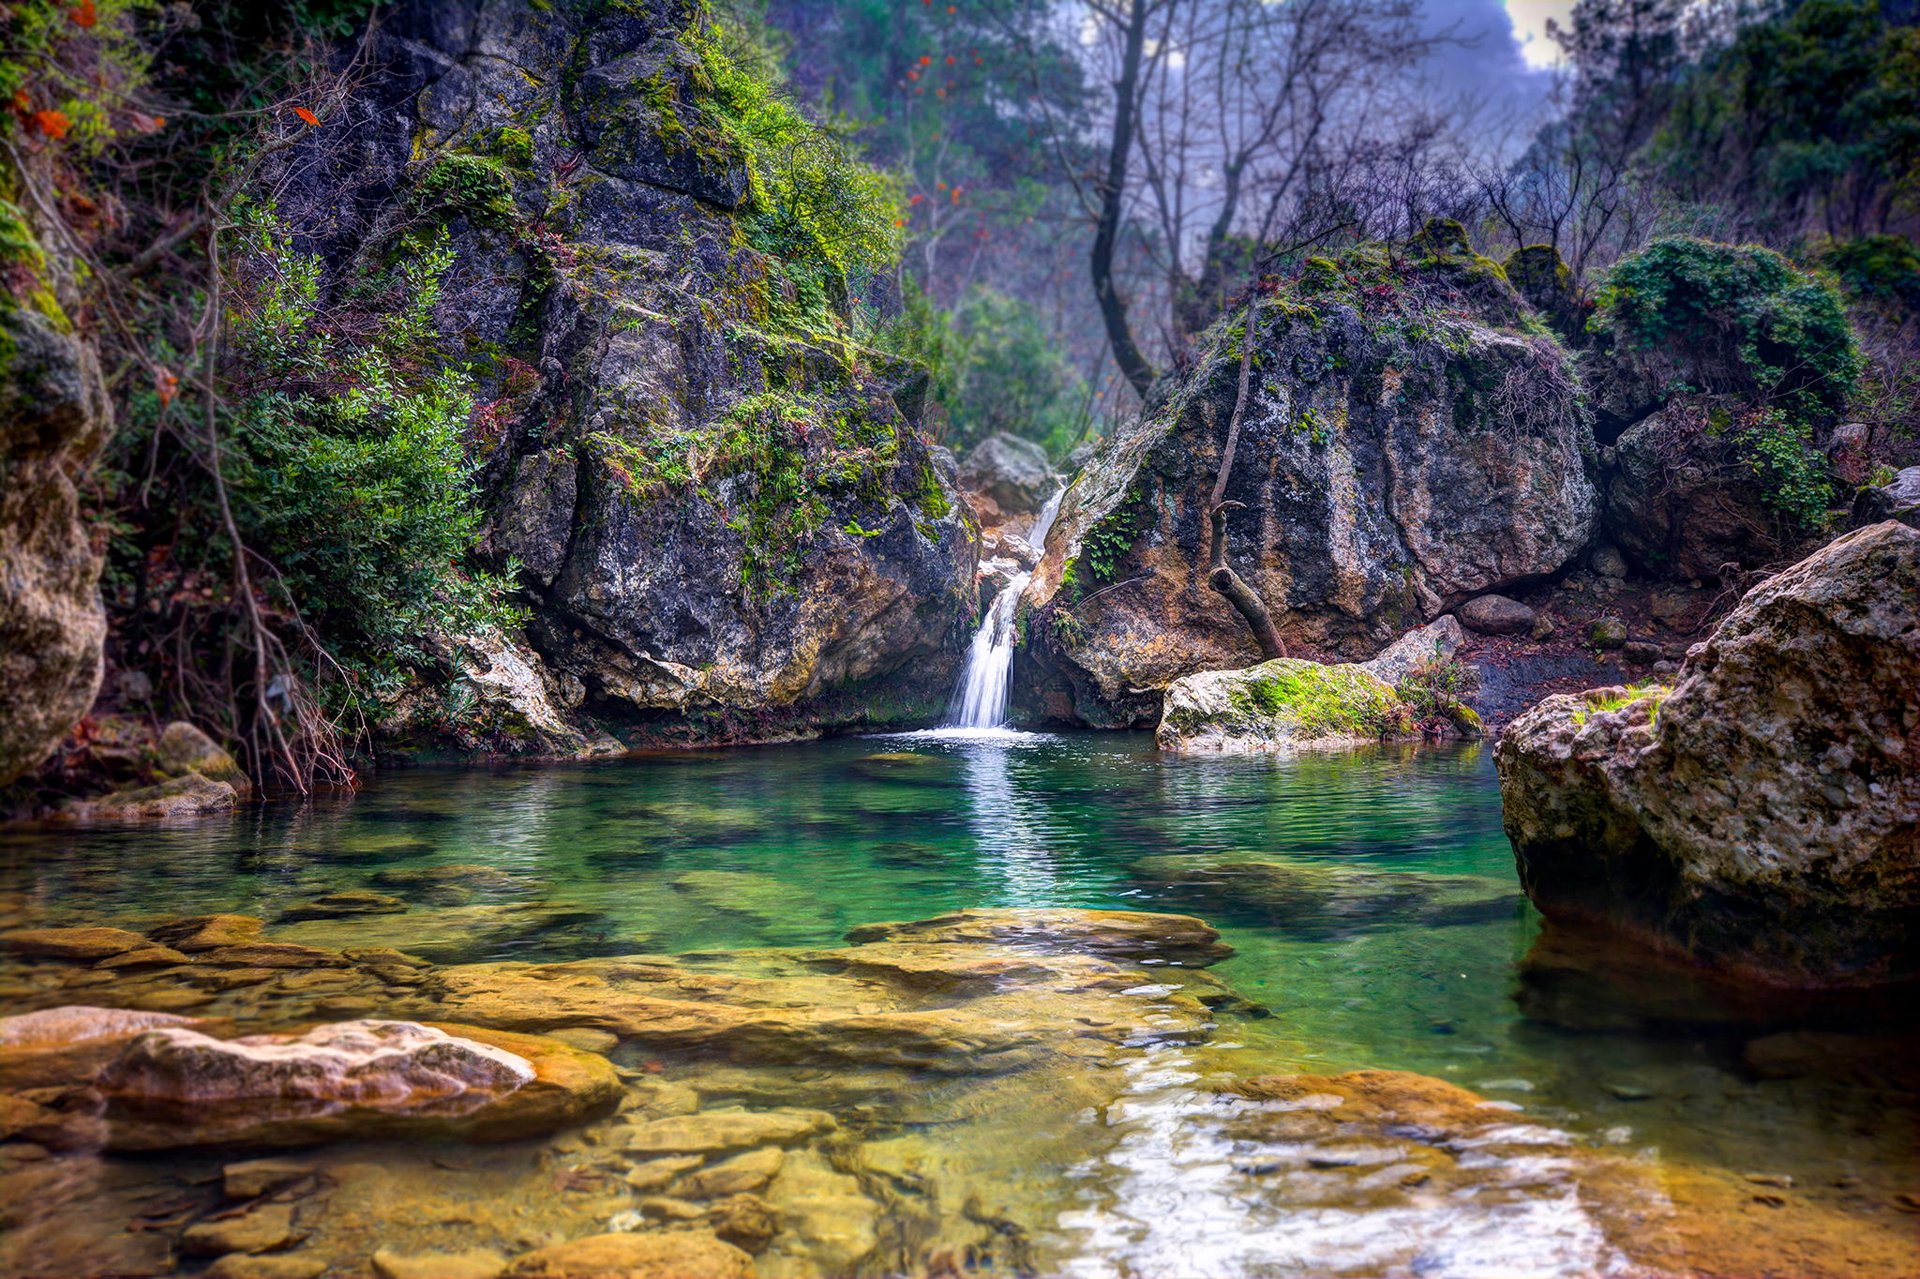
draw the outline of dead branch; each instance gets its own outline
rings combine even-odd
[[[1236,455],[1242,420],[1249,395],[1258,298],[1249,301],[1242,330],[1240,362],[1236,397],[1218,471],[1210,498],[1210,528],[1209,585],[1231,603],[1247,623],[1266,660],[1286,657],[1288,653],[1262,597],[1235,572],[1227,560],[1227,521],[1229,510],[1244,509],[1244,503],[1224,499]]]

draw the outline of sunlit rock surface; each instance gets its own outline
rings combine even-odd
[[[1920,676],[1920,532],[1889,521],[1852,533],[1752,590],[1681,668],[1672,687],[1601,690],[1549,698],[1506,729],[1498,748],[1506,823],[1528,893],[1547,916],[1594,921],[1707,964],[1783,985],[1847,986],[1920,976]]]
[[[1353,745],[1406,735],[1409,727],[1394,689],[1366,668],[1282,658],[1239,670],[1205,671],[1178,678],[1168,686],[1156,739],[1163,751],[1236,754]]]

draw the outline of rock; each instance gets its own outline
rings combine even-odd
[[[1248,753],[1363,744],[1412,733],[1413,726],[1392,687],[1362,667],[1281,658],[1242,670],[1201,672],[1176,679],[1168,686],[1156,741],[1162,750],[1186,753]]]
[[[1171,904],[1260,918],[1269,927],[1296,937],[1325,940],[1355,936],[1375,928],[1416,924],[1428,928],[1483,925],[1512,918],[1522,903],[1512,888],[1493,879],[1333,865],[1245,860],[1213,861],[1175,855],[1142,859],[1132,871]]]
[[[1387,685],[1396,686],[1416,668],[1431,662],[1449,660],[1467,644],[1467,637],[1458,619],[1450,614],[1444,615],[1433,622],[1409,632],[1373,658],[1358,665]]]
[[[812,1273],[835,1275],[860,1273],[863,1264],[879,1246],[880,1207],[862,1193],[859,1180],[830,1166],[819,1154],[809,1150],[790,1157],[765,1198],[786,1227],[768,1255],[778,1264],[783,1261],[807,1266]]]
[[[234,787],[223,781],[215,781],[194,772],[149,786],[122,790],[91,799],[70,801],[60,807],[59,816],[82,822],[110,822],[160,820],[193,817],[228,812],[235,807],[239,797]]]
[[[1691,592],[1680,588],[1668,588],[1653,593],[1648,600],[1648,609],[1653,618],[1669,631],[1684,634],[1690,633],[1698,628],[1705,612],[1705,602]]]
[[[669,1232],[640,1234],[622,1233],[598,1235],[541,1248],[513,1260],[507,1272],[511,1279],[752,1279],[755,1270],[750,1255],[706,1232],[679,1230]]]
[[[1502,595],[1488,594],[1469,600],[1456,609],[1455,614],[1468,629],[1487,635],[1516,635],[1528,633],[1536,622],[1535,610],[1521,602]]]
[[[373,1270],[380,1279],[500,1279],[511,1264],[507,1258],[488,1249],[480,1248],[457,1252],[438,1252],[409,1255],[387,1248],[375,1250],[372,1259]]]
[[[1665,653],[1659,644],[1647,641],[1629,640],[1621,646],[1622,657],[1627,663],[1637,666],[1651,666],[1661,661]]]
[[[103,556],[81,515],[79,487],[112,430],[112,409],[97,357],[61,311],[56,294],[70,292],[63,279],[47,280],[43,257],[28,224],[13,214],[10,233],[18,238],[8,260],[18,276],[0,302],[0,347],[7,355],[0,372],[0,456],[6,459],[0,479],[0,786],[44,762],[92,705],[101,679],[106,620],[98,589]],[[17,297],[43,298],[43,304],[22,304]]]
[[[1628,568],[1625,558],[1616,546],[1609,544],[1602,544],[1594,549],[1588,556],[1588,567],[1596,575],[1604,579],[1624,579]]]
[[[1684,400],[1668,406],[1623,432],[1615,447],[1615,467],[1606,489],[1604,525],[1633,568],[1653,579],[1720,581],[1724,570],[1745,571],[1777,558],[1784,548],[1772,510],[1750,466],[1708,422],[1714,410]]]
[[[823,1113],[800,1111],[748,1112],[711,1111],[647,1121],[628,1130],[624,1140],[624,1149],[638,1155],[710,1153],[792,1143],[835,1126],[831,1117]]]
[[[784,1160],[784,1153],[778,1146],[770,1146],[732,1157],[682,1177],[675,1187],[675,1193],[687,1199],[714,1199],[760,1191],[778,1173]]]
[[[1920,530],[1920,466],[1904,468],[1886,485],[1863,488],[1856,497],[1853,512],[1854,519],[1863,525],[1892,519]]]
[[[189,1255],[214,1256],[230,1253],[255,1254],[283,1247],[304,1236],[296,1234],[294,1226],[294,1206],[290,1204],[262,1204],[236,1215],[224,1216],[199,1222],[187,1228],[181,1239],[181,1250]]]
[[[1199,919],[1183,915],[1072,909],[980,909],[955,912],[925,921],[863,925],[848,932],[846,940],[856,945],[885,941],[950,944],[992,943],[1048,953],[1082,953],[1121,959],[1149,959],[1201,968],[1233,955],[1232,948],[1219,940],[1219,933]]]
[[[1620,618],[1608,616],[1595,620],[1588,628],[1587,637],[1590,643],[1597,649],[1604,651],[1622,649],[1628,640],[1628,631],[1624,622]]]
[[[121,929],[102,927],[76,927],[15,930],[0,934],[0,948],[17,955],[73,961],[93,961],[151,948],[148,939],[136,933]]]
[[[627,6],[612,20],[594,5],[483,6],[451,16],[417,2],[371,35],[342,116],[367,123],[350,154],[310,141],[281,153],[262,176],[281,218],[325,263],[324,293],[349,285],[401,252],[395,232],[429,210],[447,231],[450,262],[425,343],[436,351],[490,350],[475,391],[495,424],[485,463],[485,552],[497,566],[518,559],[532,584],[524,644],[463,641],[449,659],[487,708],[507,749],[544,752],[567,740],[601,741],[580,718],[585,691],[637,736],[692,732],[777,740],[868,719],[880,702],[931,715],[944,702],[969,636],[975,547],[950,467],[932,453],[925,428],[926,373],[905,359],[853,357],[835,342],[854,305],[822,249],[799,249],[804,268],[761,249],[747,230],[748,161],[697,50],[701,20],[687,6]],[[434,745],[435,721],[425,705],[392,726],[409,747]],[[491,163],[502,129],[526,135],[532,163]],[[443,204],[449,179],[479,185],[486,212]],[[703,460],[689,473],[681,464],[690,447]],[[455,737],[462,750],[493,743]]]
[[[148,945],[135,950],[127,951],[98,963],[96,967],[105,970],[169,967],[192,963],[192,959],[183,953],[164,946]]]
[[[712,1205],[706,1216],[710,1227],[718,1237],[751,1253],[761,1253],[781,1228],[781,1217],[767,1202],[755,1195],[742,1193],[729,1196]]]
[[[1912,921],[1920,907],[1920,702],[1920,640],[1913,601],[1920,596],[1920,533],[1889,521],[1850,534],[1749,592],[1706,642],[1690,651],[1673,689],[1605,690],[1551,697],[1510,725],[1497,748],[1506,822],[1527,892],[1546,916],[1592,921],[1742,976],[1781,985],[1848,986],[1920,976],[1920,947]]]
[[[366,889],[345,889],[328,892],[306,903],[287,910],[277,917],[276,923],[296,922],[303,920],[348,918],[365,915],[405,913],[409,905],[400,898]]]
[[[1037,512],[1062,484],[1044,448],[1033,442],[1005,433],[994,433],[983,440],[970,451],[960,465],[959,478],[964,489],[985,494],[1008,516],[1029,515]]]
[[[222,1168],[222,1191],[230,1199],[249,1199],[258,1197],[281,1187],[314,1177],[312,1165],[300,1161],[272,1158],[265,1158],[231,1163]]]
[[[317,1279],[331,1267],[326,1258],[302,1252],[258,1255],[232,1253],[217,1259],[202,1273],[207,1279]]]
[[[1406,330],[1330,272],[1299,279],[1262,304],[1252,330],[1259,355],[1225,498],[1245,505],[1228,520],[1228,556],[1236,571],[1267,603],[1285,640],[1337,659],[1360,660],[1461,600],[1556,572],[1591,542],[1600,503],[1584,460],[1592,446],[1566,353],[1551,341],[1514,329],[1523,308],[1491,263],[1470,265],[1474,287],[1462,290],[1459,258],[1415,259],[1396,277],[1377,246],[1355,249],[1334,265],[1346,274],[1380,279],[1398,306],[1421,308],[1431,286],[1449,297],[1448,337],[1405,338]],[[1028,645],[1014,669],[1016,706],[1046,718],[1114,728],[1155,723],[1164,689],[1183,674],[1252,666],[1262,655],[1239,613],[1205,584],[1211,545],[1211,496],[1237,393],[1242,315],[1237,309],[1200,338],[1192,367],[1157,386],[1139,417],[1114,431],[1065,495],[1047,552],[1025,590]],[[1455,395],[1464,378],[1537,390],[1525,411],[1508,411],[1500,397]]]
[[[1533,626],[1529,632],[1529,638],[1537,642],[1545,642],[1553,639],[1557,632],[1557,627],[1553,619],[1549,614],[1542,612],[1537,615]]]
[[[618,1078],[605,1060],[544,1038],[473,1027],[385,1021],[352,1021],[323,1025],[303,1032],[220,1040],[179,1027],[146,1032],[121,1052],[94,1081],[111,1102],[111,1145],[118,1150],[145,1150],[211,1144],[294,1145],[351,1137],[454,1136],[477,1140],[506,1140],[544,1133],[611,1109],[618,1098]]]
[[[155,768],[164,777],[184,777],[192,773],[231,786],[238,796],[248,794],[252,786],[245,772],[231,756],[200,729],[187,721],[173,721],[163,730],[155,746]]]
[[[152,941],[189,954],[252,943],[261,940],[265,922],[255,917],[235,914],[216,914],[179,919],[151,930],[147,935]]]
[[[349,966],[350,961],[340,952],[288,942],[254,941],[216,947],[199,952],[200,962],[212,965],[247,968],[276,969],[305,969]]]
[[[506,895],[536,891],[538,886],[511,872],[492,866],[472,864],[457,864],[430,867],[383,869],[371,878],[378,887],[398,889],[431,905],[464,905],[480,895]]]

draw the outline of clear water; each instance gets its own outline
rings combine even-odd
[[[566,928],[422,938],[407,915],[288,924],[274,935],[326,945],[402,945],[443,962],[836,945],[852,926],[973,906],[1081,906],[1200,914],[1237,952],[1211,970],[1266,1015],[1223,1015],[1222,1055],[1244,1074],[1381,1067],[1429,1073],[1508,1101],[1592,1143],[1735,1171],[1790,1175],[1806,1193],[1883,1215],[1916,1180],[1913,1095],[1854,1071],[1759,1079],[1741,1056],[1754,1037],[1806,1024],[1878,1036],[1912,1033],[1879,1011],[1822,1006],[1758,1011],[1656,980],[1638,984],[1606,957],[1527,976],[1542,926],[1518,890],[1488,749],[1472,746],[1235,759],[1166,757],[1141,736],[939,731],[783,747],[662,755],[596,763],[390,773],[356,796],[176,828],[13,833],[0,838],[0,889],[18,917],[45,923],[132,923],[217,910],[273,917],[328,890],[377,886],[381,870],[483,862],[525,876],[542,901],[571,911]],[[1143,1065],[1143,1097],[1182,1083],[1181,1062]],[[1120,1196],[1140,1161],[1116,1157],[1102,1174]]]

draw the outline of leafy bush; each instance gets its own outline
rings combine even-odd
[[[1860,376],[1861,359],[1839,295],[1830,282],[1796,268],[1779,254],[1759,246],[1736,246],[1689,238],[1658,240],[1614,266],[1599,293],[1592,330],[1621,355],[1677,351],[1696,369],[1709,369],[1727,384],[1689,388],[1736,394],[1782,410],[1807,427],[1818,428],[1839,420]]]
[[[386,290],[392,310],[371,310],[337,331],[319,311],[319,261],[297,251],[269,211],[253,209],[241,230],[233,362],[239,395],[228,430],[236,513],[248,542],[276,565],[279,589],[362,673],[391,678],[400,663],[426,663],[432,637],[475,632],[517,621],[505,601],[510,581],[473,570],[467,561],[480,533],[480,515],[463,437],[473,408],[464,370],[421,358],[433,345],[431,315],[451,254],[443,232],[394,268]]]
[[[1456,659],[1437,656],[1415,666],[1396,685],[1396,693],[1421,731],[1455,729],[1468,735],[1478,735],[1480,724],[1479,717],[1466,703],[1480,689],[1477,669]]]
[[[1850,297],[1868,303],[1895,304],[1920,312],[1920,246],[1905,237],[1893,235],[1874,235],[1828,242],[1816,252],[1819,263],[1835,274]]]

